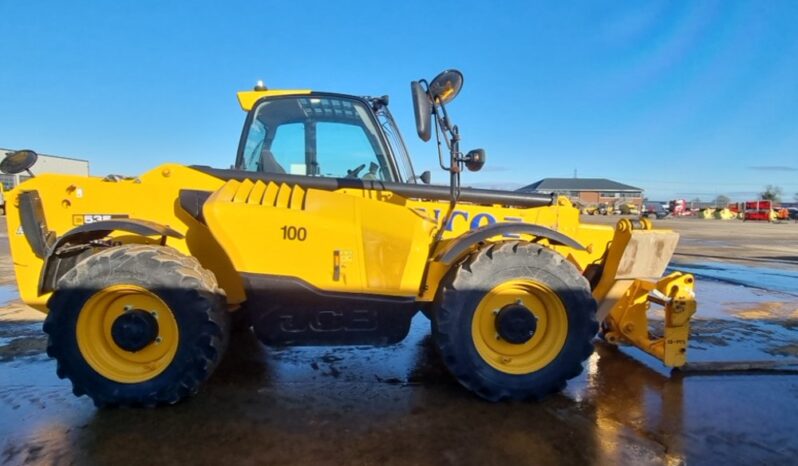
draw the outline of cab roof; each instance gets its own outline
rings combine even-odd
[[[281,96],[288,95],[309,95],[312,91],[308,89],[285,89],[283,90],[276,89],[272,90],[257,90],[241,91],[237,93],[238,100],[242,110],[249,112],[257,101],[265,97]]]

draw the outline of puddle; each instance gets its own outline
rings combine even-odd
[[[776,323],[741,321],[743,320],[696,320],[691,327],[691,338],[688,351],[688,362],[739,361],[796,361],[797,354],[794,343],[798,340],[798,331]]]
[[[0,305],[6,304],[10,301],[18,299],[19,295],[16,287],[12,286],[0,286]]]
[[[421,379],[428,381],[435,378],[423,377],[428,374],[426,363],[435,351],[430,335],[430,322],[420,313],[413,318],[408,337],[398,344],[383,347],[365,346],[328,346],[252,348],[257,353],[268,352],[270,359],[275,362],[268,374],[269,384],[325,382],[338,383],[373,383],[397,386],[408,386],[416,384]],[[363,380],[363,374],[369,374],[367,380]]]
[[[17,359],[24,358],[44,356],[46,348],[47,338],[42,329],[41,322],[21,323],[13,322],[15,323],[3,323],[0,327],[0,363],[12,361]]]
[[[798,318],[798,298],[795,294],[778,291],[773,291],[704,278],[696,281],[695,291],[698,307],[694,320],[709,319],[724,319],[739,318],[751,320],[788,320]]]
[[[748,266],[739,264],[715,262],[706,262],[704,263],[684,263],[673,264],[669,270],[677,270],[694,274],[700,278],[707,278],[724,282],[752,287],[789,293],[798,296],[798,272],[788,270]]]

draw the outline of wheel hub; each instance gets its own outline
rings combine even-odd
[[[133,309],[121,315],[114,320],[111,329],[111,335],[115,344],[125,351],[134,352],[140,351],[155,341],[158,338],[159,328],[157,320],[150,312],[139,309]]]
[[[502,339],[510,343],[517,344],[523,344],[530,340],[533,336],[537,328],[537,318],[525,305],[518,303],[503,306],[496,315],[495,323],[498,336]]]

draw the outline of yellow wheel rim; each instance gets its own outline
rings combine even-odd
[[[115,285],[96,292],[84,305],[79,314],[76,329],[77,342],[80,352],[89,365],[97,372],[108,379],[122,383],[137,383],[149,380],[157,376],[169,366],[175,356],[179,341],[178,325],[171,310],[159,297],[140,287],[132,285]],[[116,318],[133,309],[148,311],[156,318],[158,325],[158,335],[155,341],[136,352],[127,351],[119,347],[112,337],[111,329]]]
[[[567,313],[561,300],[551,288],[539,282],[527,279],[515,279],[504,282],[490,290],[479,303],[472,320],[472,339],[481,358],[494,368],[502,372],[512,374],[527,374],[541,369],[554,360],[564,346],[568,330]],[[500,338],[496,328],[496,314],[504,307],[513,304],[521,304],[531,311],[537,320],[537,326],[531,338],[524,343],[518,344],[511,343]]]

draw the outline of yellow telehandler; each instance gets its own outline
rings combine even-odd
[[[47,353],[57,360],[57,375],[71,380],[75,394],[91,396],[96,405],[151,406],[174,403],[196,392],[223,356],[230,335],[231,317],[244,316],[255,333],[266,345],[389,345],[405,338],[414,315],[421,310],[430,319],[435,343],[446,366],[461,384],[486,400],[539,398],[563,388],[591,354],[597,331],[608,342],[633,344],[673,367],[685,364],[689,320],[695,309],[692,275],[675,272],[663,277],[679,236],[672,231],[654,230],[648,221],[621,220],[615,228],[579,223],[579,212],[566,198],[551,195],[464,188],[459,182],[463,169],[479,170],[485,162],[484,150],[460,151],[460,134],[445,108],[457,96],[464,80],[460,72],[448,69],[430,81],[413,81],[411,87],[418,136],[428,142],[434,124],[440,166],[450,174],[448,186],[429,185],[429,171],[417,176],[384,97],[372,98],[303,90],[268,90],[261,84],[237,95],[247,115],[233,169],[163,164],[136,177],[41,174],[7,193],[9,239],[22,301],[46,313]],[[24,150],[9,154],[0,164],[4,173],[30,172],[37,154]],[[664,335],[651,336],[646,312],[652,303],[665,308]]]

